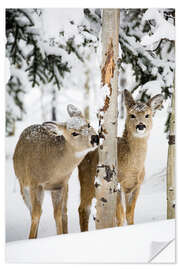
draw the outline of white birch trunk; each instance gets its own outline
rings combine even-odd
[[[56,104],[57,100],[56,101],[57,98],[56,91],[54,88],[52,91],[52,106],[51,110],[53,110],[51,112],[52,116],[51,114],[52,121],[56,121],[57,120],[56,113],[56,106],[57,108]]]
[[[172,95],[172,109],[170,121],[170,128],[169,143],[168,154],[167,173],[167,219],[171,219],[175,218],[175,84],[174,87],[174,91]]]
[[[106,95],[104,105],[99,112],[99,134],[100,138],[99,155],[99,163],[97,167],[97,173],[95,183],[96,201],[96,229],[110,228],[116,226],[116,208],[117,186],[117,114],[118,112],[117,107],[118,73],[117,64],[119,44],[118,38],[119,36],[119,27],[120,11],[117,9],[103,9],[102,34],[102,54],[101,77],[102,86],[108,85],[109,91],[109,95]]]
[[[86,101],[86,105],[84,109],[84,115],[87,120],[89,120],[89,89],[90,91],[89,82],[89,70],[88,67],[85,73],[86,79],[84,87],[85,88],[84,99],[85,103]]]
[[[44,96],[45,94],[44,85],[41,85],[40,89],[41,93],[41,98],[40,99],[41,105],[41,109],[42,121],[46,121],[46,109],[44,105]]]

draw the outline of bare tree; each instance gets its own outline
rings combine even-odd
[[[116,214],[117,182],[117,100],[118,78],[118,74],[117,65],[119,45],[118,41],[120,12],[118,9],[103,9],[102,28],[102,60],[101,71],[102,95],[106,93],[103,106],[99,111],[99,135],[100,139],[99,154],[99,162],[97,168],[96,182],[98,182],[98,188],[96,188],[96,207],[97,211],[96,216],[96,228],[99,229],[112,227],[116,226]],[[105,88],[107,92],[103,92]]]
[[[174,91],[172,95],[172,110],[170,120],[170,128],[169,143],[168,154],[167,173],[167,218],[170,219],[175,218],[175,85],[174,87]]]

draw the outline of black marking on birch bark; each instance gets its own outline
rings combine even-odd
[[[99,200],[105,203],[108,201],[103,197]]]
[[[103,135],[103,131],[101,127],[101,131],[99,133],[99,140],[101,138],[105,139],[105,136]]]
[[[93,218],[94,222],[96,219],[96,217],[94,215]]]
[[[100,145],[100,149],[103,150],[103,145]]]
[[[118,191],[115,187],[113,190],[114,194],[115,193]]]
[[[169,142],[168,140],[169,145],[171,145],[175,144],[175,135],[169,135]]]
[[[111,182],[112,180],[113,175],[116,175],[115,169],[114,165],[112,170],[109,165],[107,165],[101,164],[103,165],[98,165],[97,168],[105,168],[105,171],[106,175],[104,176],[104,180],[108,181],[106,182]]]
[[[97,188],[101,185],[96,182],[94,185],[96,189]]]
[[[176,205],[174,202],[172,206],[174,209]]]
[[[98,219],[94,219],[97,220],[95,221],[99,223],[100,221]]]
[[[106,177],[105,175],[104,180],[106,180],[108,182],[112,181],[113,175],[114,173],[115,175],[115,171],[114,168],[111,170],[110,166],[106,165],[105,167]]]

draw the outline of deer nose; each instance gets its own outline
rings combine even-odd
[[[92,135],[91,138],[91,143],[93,146],[95,142],[98,146],[99,142],[99,136],[97,135]]]
[[[146,128],[146,126],[142,123],[138,123],[140,124],[136,125],[136,129],[142,130]]]

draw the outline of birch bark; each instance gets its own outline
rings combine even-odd
[[[103,9],[102,32],[102,55],[101,76],[102,90],[108,87],[109,94],[106,93],[103,107],[99,109],[99,135],[100,139],[99,154],[99,163],[97,167],[97,171],[95,183],[96,200],[96,229],[110,228],[116,226],[116,208],[117,186],[117,116],[118,112],[117,107],[118,78],[118,69],[117,65],[119,45],[119,27],[120,11],[117,9]]]
[[[172,109],[170,121],[170,128],[169,143],[168,154],[167,173],[167,219],[171,219],[175,218],[175,82],[174,85],[174,91],[172,95]]]

